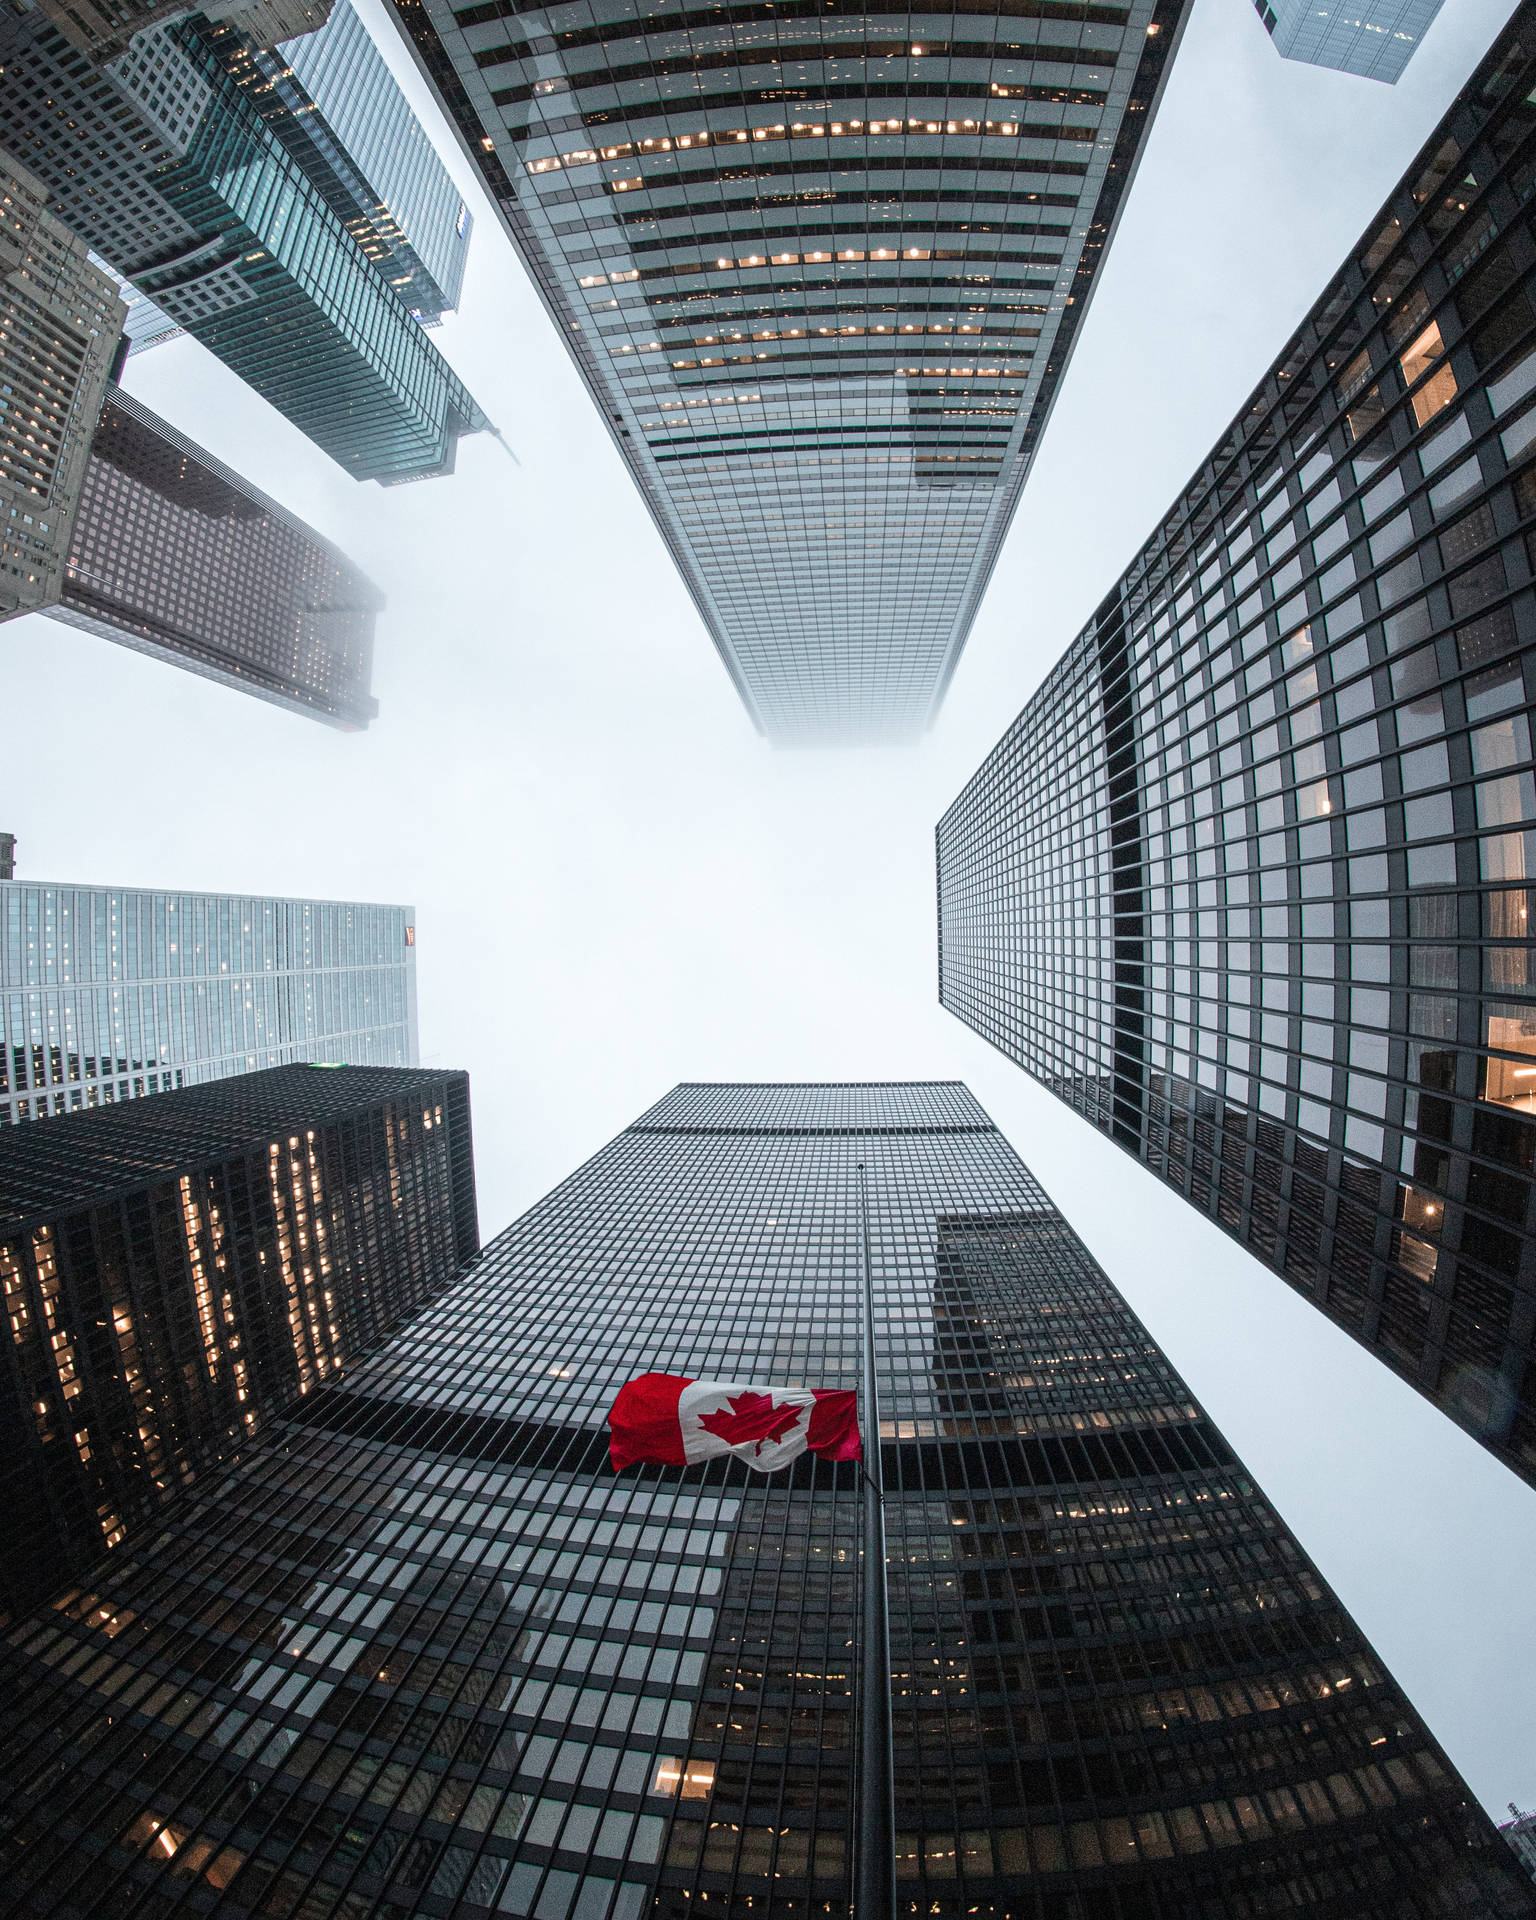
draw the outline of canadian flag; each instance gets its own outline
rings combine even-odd
[[[701,1380],[650,1372],[623,1385],[609,1413],[611,1463],[616,1471],[636,1462],[683,1465],[726,1454],[737,1455],[755,1470],[771,1473],[808,1450],[833,1460],[862,1460],[854,1392]]]

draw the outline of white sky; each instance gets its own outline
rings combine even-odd
[[[1200,0],[1032,480],[938,727],[918,748],[814,754],[770,750],[755,735],[543,310],[375,0],[360,3],[469,194],[478,220],[460,314],[435,336],[522,457],[520,471],[488,437],[463,442],[454,478],[389,490],[355,484],[189,339],[133,360],[130,390],[343,546],[387,592],[374,676],[382,715],[366,735],[346,736],[36,616],[0,632],[6,715],[0,824],[18,833],[21,877],[416,902],[423,1061],[471,1071],[482,1233],[489,1237],[678,1080],[958,1077],[966,1080],[1127,1295],[1314,1556],[1489,1808],[1536,1804],[1536,1496],[1230,1240],[936,1005],[932,826],[1219,435],[1422,143],[1510,10],[1508,0],[1450,0],[1397,88],[1279,60],[1246,0]]]

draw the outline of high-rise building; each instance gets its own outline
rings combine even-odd
[[[89,262],[85,245],[45,208],[49,193],[41,180],[0,152],[0,422],[0,619],[46,605],[60,590],[71,529],[85,475],[91,437],[125,315],[111,279]]]
[[[0,18],[0,109],[11,145],[45,181],[61,218],[174,322],[197,338],[355,478],[395,483],[452,471],[457,437],[489,425],[428,336],[282,143],[230,70],[255,57],[254,43],[237,29],[195,16],[140,31],[126,54],[98,68],[37,11]]]
[[[418,1062],[413,908],[13,881],[0,884],[0,1127],[299,1061],[414,1068]]]
[[[1031,0],[1026,10],[962,16],[782,7],[738,33],[747,16],[522,16],[499,1],[398,0],[398,18],[537,284],[757,726],[780,743],[873,740],[915,735],[935,713],[975,614],[1060,381],[1151,120],[1186,10],[1181,0],[1082,9],[1072,0]]]
[[[1528,917],[1536,882],[1536,789],[1529,724],[1536,631],[1536,284],[1522,196],[1536,169],[1536,7],[1527,0],[1230,429],[938,828],[941,1001],[1219,1223],[1524,1476],[1536,1480],[1536,1244],[1529,1229],[1536,1135],[1536,980]]]
[[[1373,0],[1364,8],[1321,8],[1315,0],[1255,0],[1256,9],[1280,54],[1285,58],[1338,70],[1392,84],[1397,81],[1438,12],[1442,0]]]
[[[425,323],[434,324],[458,303],[472,224],[471,213],[350,1],[338,0],[325,26],[268,54],[255,49],[242,74],[263,113],[309,177],[404,303]]]
[[[8,831],[0,833],[0,880],[11,880],[14,876],[16,836]]]
[[[1508,1804],[1512,1820],[1500,1824],[1499,1831],[1513,1850],[1532,1879],[1536,1881],[1536,1812],[1523,1812],[1512,1802]]]
[[[106,264],[94,251],[90,256],[92,264],[110,277],[127,311],[122,327],[122,334],[127,343],[125,358],[163,344],[182,336],[185,330]]]
[[[182,0],[35,0],[36,4],[69,43],[97,64],[122,56],[140,33],[157,24],[179,20],[194,10]],[[311,32],[325,24],[332,0],[212,0],[195,10],[210,19],[231,22],[269,48],[290,36]]]
[[[378,710],[370,686],[374,624],[384,599],[361,571],[311,529],[121,390],[112,386],[98,426],[75,520],[59,602],[47,610],[63,621],[349,731],[365,727]]]
[[[284,1066],[0,1133],[0,1274],[12,1336],[0,1380],[0,1492],[7,1518],[7,1549],[0,1567],[0,1619],[39,1604],[113,1550],[133,1548],[143,1531],[213,1467],[256,1439],[279,1413],[335,1376],[445,1286],[479,1250],[466,1075],[368,1067]]]
[[[855,1468],[802,1459],[786,1476],[760,1476],[734,1460],[612,1473],[603,1416],[619,1384],[648,1368],[755,1382],[853,1385],[859,1374],[865,1195],[883,1399],[898,1890],[902,1912],[1190,1920],[1286,1911],[1374,1920],[1536,1913],[1518,1865],[1345,1611],[1128,1308],[963,1087],[679,1087],[491,1245],[473,1270],[375,1357],[306,1397],[186,1512],[12,1630],[3,1645],[4,1872],[16,1916],[179,1913],[675,1920],[700,1914],[848,1914],[854,1794],[861,1496]]]

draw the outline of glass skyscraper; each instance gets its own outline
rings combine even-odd
[[[567,0],[530,16],[506,1],[398,0],[399,19],[537,284],[757,726],[780,743],[871,741],[917,734],[936,711],[976,611],[1053,400],[1147,131],[1184,14],[1183,0],[1107,5],[1051,0],[984,14],[923,16],[806,4],[641,12],[617,0]]]
[[[0,111],[11,147],[46,182],[59,216],[173,321],[201,341],[355,478],[395,483],[452,471],[457,437],[489,424],[427,335],[253,104],[232,72],[257,58],[255,44],[235,28],[193,17],[140,32],[125,55],[97,68],[36,11],[0,17]]]
[[[114,385],[100,416],[73,529],[59,602],[47,611],[73,625],[348,731],[365,727],[378,710],[370,689],[374,625],[383,597],[360,570],[310,528]]]
[[[803,1459],[784,1477],[756,1476],[733,1461],[612,1473],[602,1421],[618,1385],[649,1367],[771,1383],[855,1384],[862,1322],[860,1167],[867,1187],[883,1401],[899,1903],[903,1913],[1166,1920],[1292,1912],[1362,1920],[1536,1913],[1536,1894],[1378,1658],[1128,1308],[962,1086],[942,1085],[679,1087],[494,1242],[467,1275],[380,1352],[270,1424],[227,1476],[13,1629],[3,1645],[4,1870],[13,1912],[30,1920],[166,1914],[640,1920],[640,1916],[849,1914],[860,1561],[856,1470]]]
[[[266,1067],[313,1061],[401,1067],[417,1065],[414,911],[407,907],[63,885],[14,880],[0,883],[0,1126],[151,1094]]]
[[[255,61],[260,77],[257,95],[269,121],[404,303],[422,320],[431,324],[458,304],[472,224],[470,212],[350,1],[338,0],[324,26]]]
[[[1439,11],[1441,0],[1369,0],[1369,5],[1348,7],[1319,6],[1316,0],[1254,0],[1258,13],[1282,57],[1367,77],[1391,84],[1398,79]]]
[[[1536,7],[1526,0],[1284,352],[1092,619],[939,824],[941,1000],[1167,1181],[1528,1479],[1536,1480],[1536,1251],[1529,1204],[1536,1165],[1536,975],[1529,932],[1536,882],[1536,788],[1529,715],[1536,688],[1536,281],[1529,205],[1536,182]]]
[[[0,1494],[7,1520],[7,1549],[0,1567],[0,1621],[39,1604],[107,1553],[131,1550],[145,1525],[170,1509],[208,1470],[254,1440],[278,1414],[337,1374],[444,1286],[478,1250],[467,1076],[391,1068],[286,1066],[5,1130],[0,1137],[0,1273],[11,1334],[0,1379]]]

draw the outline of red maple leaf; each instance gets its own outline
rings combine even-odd
[[[726,1407],[699,1416],[700,1427],[722,1438],[730,1445],[779,1440],[796,1426],[805,1410],[801,1405],[779,1405],[771,1394],[757,1394],[748,1392],[728,1401]]]

